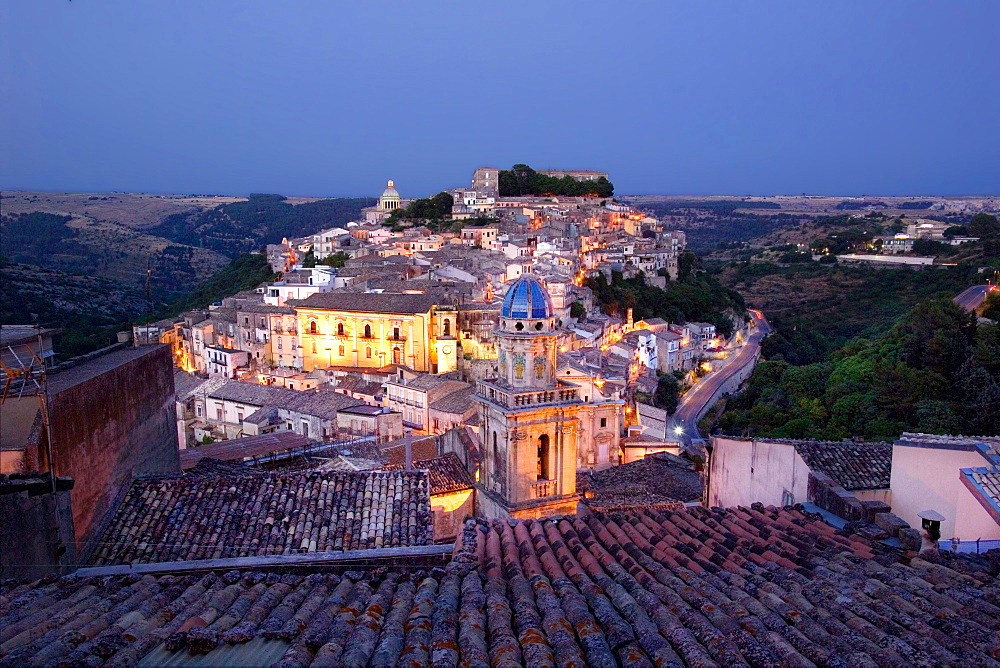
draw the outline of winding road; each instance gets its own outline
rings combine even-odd
[[[692,387],[681,399],[678,408],[666,426],[668,439],[678,437],[686,446],[690,446],[693,440],[700,440],[697,430],[697,421],[704,412],[720,387],[747,366],[755,364],[762,339],[771,332],[770,326],[760,311],[750,310],[753,323],[752,332],[744,344],[718,369],[708,374]]]
[[[977,285],[966,289],[953,299],[955,302],[966,310],[972,311],[981,307],[988,293],[996,288],[996,286],[982,285]]]

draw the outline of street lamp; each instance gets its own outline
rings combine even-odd
[[[683,434],[684,430],[683,426],[678,425],[674,427],[674,433],[679,436]]]

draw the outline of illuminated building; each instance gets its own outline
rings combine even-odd
[[[602,426],[606,460],[604,464],[618,463],[618,452],[611,453],[611,443],[617,444],[622,404],[614,399],[602,408],[607,414],[596,418],[589,399],[601,390],[586,373],[557,367],[557,331],[551,298],[542,283],[533,275],[525,274],[515,281],[506,294],[495,334],[498,353],[498,372],[496,377],[479,381],[474,399],[479,403],[481,462],[477,499],[479,514],[489,517],[537,517],[576,512],[576,477],[583,435],[594,443],[593,421]],[[592,464],[598,464],[596,453]]]
[[[304,371],[335,366],[379,368],[388,364],[403,364],[417,371],[443,373],[457,369],[456,311],[437,307],[434,296],[421,294],[357,293],[316,293],[306,299],[294,303],[301,343],[301,357]]]

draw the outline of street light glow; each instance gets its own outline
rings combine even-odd
[[[674,433],[678,435],[680,435],[684,433],[684,429],[683,427],[678,425],[674,427]]]

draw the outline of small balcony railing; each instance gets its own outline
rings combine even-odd
[[[549,497],[557,494],[557,480],[540,480],[531,484],[531,490],[532,498],[536,499]]]
[[[579,401],[578,388],[559,388],[521,392],[508,391],[494,387],[487,383],[479,382],[477,386],[477,394],[508,408],[513,408],[537,405],[549,405]]]

